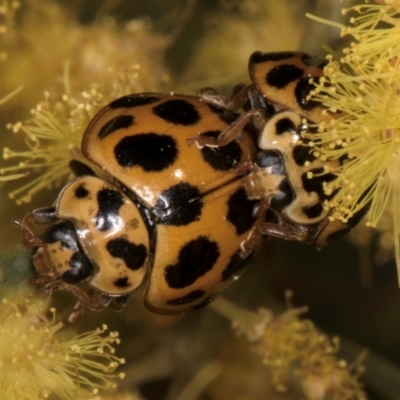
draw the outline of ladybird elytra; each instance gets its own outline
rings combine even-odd
[[[327,63],[327,60],[301,52],[288,52],[266,53],[257,51],[250,56],[249,63],[249,72],[251,80],[259,94],[269,102],[283,109],[290,110],[309,119],[314,122],[320,122],[322,119],[322,108],[321,104],[309,99],[308,96],[314,86],[323,75],[323,69]]]
[[[225,152],[231,152],[230,156],[214,158],[228,160],[227,165],[217,166],[205,160],[205,155],[210,149],[200,152],[196,148],[187,146],[187,138],[198,134],[207,135],[217,135],[229,126],[217,113],[212,111],[208,103],[195,96],[165,95],[154,93],[147,93],[138,95],[125,96],[125,101],[116,102],[105,111],[99,113],[88,126],[82,142],[82,151],[85,157],[117,179],[134,193],[146,207],[164,208],[160,197],[163,192],[172,188],[176,188],[177,193],[184,192],[183,198],[192,187],[204,192],[219,187],[236,176],[232,168],[239,162],[240,152],[236,141],[227,149],[219,150]],[[125,122],[127,116],[131,117],[131,124],[127,126],[116,123],[123,117]],[[181,187],[183,181],[189,186]],[[181,157],[183,151],[185,156]]]

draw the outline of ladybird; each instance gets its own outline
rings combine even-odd
[[[205,306],[242,274],[249,264],[249,257],[245,259],[241,245],[251,233],[259,218],[253,215],[257,199],[249,199],[243,185],[243,177],[234,172],[237,165],[252,161],[256,155],[254,136],[250,129],[244,129],[238,137],[223,147],[197,149],[186,142],[193,136],[217,138],[237,117],[236,113],[209,103],[197,96],[153,93],[130,94],[115,100],[98,112],[89,124],[83,136],[81,150],[90,165],[74,162],[71,167],[77,176],[62,189],[54,206],[35,210],[21,223],[25,237],[31,235],[27,222],[47,226],[43,236],[36,243],[41,260],[45,258],[64,286],[87,280],[91,289],[92,303],[82,298],[87,306],[95,309],[105,306],[121,310],[129,295],[145,281],[144,302],[149,310],[164,314],[179,314]]]
[[[257,51],[251,55],[249,62],[250,85],[242,85],[230,102],[211,89],[207,89],[200,93],[206,101],[233,110],[242,108],[246,111],[217,138],[194,137],[189,139],[189,143],[195,143],[198,147],[209,146],[225,146],[237,137],[245,126],[252,125],[258,133],[258,153],[253,162],[237,168],[252,171],[243,181],[249,197],[261,201],[257,206],[257,213],[261,214],[269,210],[274,214],[273,221],[269,219],[259,222],[257,228],[253,231],[255,236],[265,234],[291,240],[297,240],[315,244],[318,248],[322,248],[332,240],[346,233],[360,221],[367,208],[360,211],[346,223],[337,220],[329,221],[330,211],[324,208],[324,202],[332,197],[335,193],[328,195],[323,192],[324,184],[335,179],[335,174],[324,172],[327,166],[331,172],[336,170],[344,160],[323,161],[315,156],[312,148],[308,147],[303,133],[313,133],[315,124],[323,120],[323,108],[321,104],[309,98],[310,91],[322,76],[326,60],[300,52],[265,53]],[[253,244],[250,239],[246,244],[250,251]],[[335,116],[341,115],[338,111]]]

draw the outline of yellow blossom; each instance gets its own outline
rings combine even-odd
[[[339,348],[339,339],[335,337],[331,340],[314,326],[310,320],[298,318],[301,314],[307,311],[306,307],[296,309],[292,308],[280,315],[275,316],[270,310],[260,309],[258,313],[251,312],[236,306],[225,299],[220,298],[210,305],[216,311],[233,321],[235,329],[246,336],[262,359],[264,364],[271,369],[273,383],[278,391],[283,392],[287,390],[287,382],[291,373],[300,378],[304,394],[308,400],[322,400],[327,398],[342,399],[354,399],[363,400],[367,398],[358,380],[359,376],[363,371],[363,367],[358,360],[351,367],[343,360],[336,359],[336,354]]]
[[[114,378],[123,378],[123,374],[115,374],[114,369],[125,361],[115,356],[113,345],[119,343],[118,334],[114,332],[104,335],[107,329],[105,325],[99,330],[84,333],[68,339],[59,333],[64,324],[55,322],[55,309],[50,309],[54,316],[50,321],[44,316],[43,305],[25,298],[14,300],[8,300],[4,298],[0,306],[0,398],[10,400],[31,400],[48,398],[52,393],[62,400],[95,399],[99,390],[115,387]]]
[[[37,96],[36,87],[48,88],[43,99],[31,111],[31,118],[7,123],[10,133],[24,136],[26,150],[15,150],[3,146],[3,158],[12,162],[5,162],[0,169],[0,181],[29,177],[29,181],[9,194],[18,204],[29,202],[33,196],[44,188],[58,186],[70,177],[68,162],[73,158],[80,158],[80,144],[85,127],[97,111],[114,99],[129,93],[154,90],[168,79],[162,60],[164,52],[168,44],[168,38],[153,33],[150,25],[143,20],[134,20],[119,27],[111,17],[105,18],[86,26],[80,26],[61,5],[46,0],[42,2],[28,0],[22,4],[20,22],[16,25],[12,48],[7,42],[3,47],[10,55],[8,63],[0,67],[4,82],[10,86],[9,91],[15,91],[16,82],[28,82],[23,95],[16,96],[12,101],[18,101],[22,107]],[[43,58],[43,45],[47,58]],[[32,83],[32,74],[36,77]]]
[[[400,195],[398,182],[400,170],[400,27],[399,1],[380,1],[381,4],[361,4],[341,10],[343,14],[350,17],[348,26],[309,16],[314,19],[340,28],[340,35],[352,37],[350,45],[343,49],[343,56],[338,61],[328,55],[328,64],[324,70],[325,80],[321,81],[312,95],[330,111],[342,110],[341,115],[325,113],[324,121],[320,123],[318,132],[310,137],[320,154],[328,159],[340,159],[344,161],[338,170],[333,171],[338,178],[326,184],[324,188],[327,193],[336,193],[324,206],[332,209],[331,218],[346,221],[363,208],[369,207],[366,224],[375,228],[391,198],[393,208],[397,262],[400,269],[400,253],[398,241],[400,229]]]

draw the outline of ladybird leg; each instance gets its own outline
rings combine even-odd
[[[43,247],[45,246],[45,242],[33,233],[33,232],[28,226],[24,219],[23,221],[19,221],[16,217],[12,219],[12,224],[22,230],[23,244],[25,247],[30,248],[39,247]]]
[[[232,97],[227,105],[227,109],[234,111],[238,110],[244,106],[249,100],[249,93],[250,93],[252,89],[252,85],[243,85]]]
[[[265,121],[264,124],[267,122],[266,116],[264,110],[252,109],[242,115],[238,118],[224,131],[216,138],[208,137],[200,134],[189,138],[187,140],[188,145],[192,145],[194,144],[200,149],[205,146],[210,147],[220,147],[224,146],[228,144],[237,138],[242,132],[246,125],[254,120],[260,120]]]
[[[91,289],[86,293],[80,288],[74,285],[71,285],[63,282],[62,282],[59,287],[67,291],[77,298],[78,302],[75,307],[77,310],[81,305],[78,303],[83,303],[81,304],[90,310],[97,311],[101,310],[106,307],[99,301],[98,292]]]
[[[220,108],[229,108],[228,105],[229,103],[227,99],[216,91],[216,90],[212,88],[207,87],[199,90],[196,94],[201,97],[204,101],[213,105]]]
[[[231,111],[236,111],[243,107],[244,104],[249,101],[249,93],[252,89],[252,85],[240,85],[238,89],[234,88],[234,93],[228,102],[227,98],[218,93],[215,89],[206,87],[199,90],[196,94],[204,100],[209,103],[218,107],[226,108]]]
[[[50,225],[58,221],[60,219],[56,216],[56,212],[54,207],[48,207],[44,208],[37,209],[26,215],[21,222],[18,219],[14,218],[12,220],[13,225],[22,229],[23,233],[23,243],[26,247],[31,248],[38,246],[39,247],[45,247],[45,242],[34,234],[32,230],[28,226],[32,224],[39,225]]]
[[[309,235],[309,231],[305,227],[301,226],[297,227],[291,226],[286,223],[281,223],[259,222],[256,227],[261,234],[268,235],[274,237],[286,240],[307,241]]]
[[[93,289],[89,289],[87,293],[86,293],[79,288],[78,287],[66,284],[63,284],[63,288],[68,291],[75,296],[78,300],[74,307],[74,311],[68,317],[66,325],[75,324],[84,314],[87,308],[93,311],[100,311],[105,308],[103,304],[100,303],[97,296],[98,292],[94,291]]]
[[[240,251],[239,256],[243,259],[247,257],[254,251],[258,244],[260,236],[261,234],[256,224],[250,232],[246,239],[240,244]]]
[[[245,161],[239,162],[234,168],[234,172],[238,175],[246,175],[250,172],[253,172],[257,170],[257,166],[256,165],[253,161],[247,160]]]

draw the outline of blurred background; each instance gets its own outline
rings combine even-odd
[[[192,94],[201,87],[213,87],[228,96],[234,84],[248,82],[247,65],[249,55],[256,50],[268,51],[299,50],[324,56],[327,48],[337,52],[345,43],[340,42],[338,29],[305,18],[306,12],[335,21],[342,21],[340,10],[343,4],[336,0],[119,0],[107,1],[73,0],[68,1],[22,0],[13,18],[4,17],[0,59],[0,98],[23,84],[23,89],[0,107],[0,146],[23,152],[27,138],[20,130],[16,135],[5,126],[32,119],[30,110],[43,100],[45,90],[58,102],[66,93],[69,97],[95,87],[111,93],[116,84],[114,78],[124,71],[117,85],[124,86],[124,78],[134,79],[133,91],[160,91]],[[236,304],[255,310],[263,306],[281,312],[285,310],[284,291],[292,289],[294,306],[309,306],[307,315],[323,332],[342,337],[341,355],[350,362],[364,349],[370,349],[365,377],[366,389],[371,399],[400,399],[397,383],[400,364],[400,296],[392,250],[391,217],[388,213],[377,231],[366,230],[362,224],[350,234],[319,253],[311,246],[272,239],[263,247],[249,271],[224,294]],[[104,322],[112,329],[120,332],[122,343],[116,351],[128,361],[124,369],[127,376],[120,387],[128,390],[138,386],[145,399],[172,400],[209,362],[218,361],[223,370],[203,392],[199,399],[298,399],[299,393],[295,385],[286,393],[276,393],[269,379],[269,373],[244,338],[235,336],[228,321],[207,308],[182,317],[157,316],[144,309],[140,293],[136,293],[122,313],[106,311],[100,313],[88,312],[77,329],[90,329]],[[8,195],[28,182],[23,179],[0,184],[0,219],[3,223],[0,233],[0,248],[4,249],[21,242],[21,232],[11,226],[11,216],[21,217],[34,208],[52,205],[65,175],[32,197],[31,202],[18,205]],[[58,310],[73,302],[69,296],[61,294],[56,297]],[[4,168],[18,164],[23,158],[0,161]],[[72,117],[54,105],[53,112],[68,121]],[[30,170],[29,180],[42,170]]]

